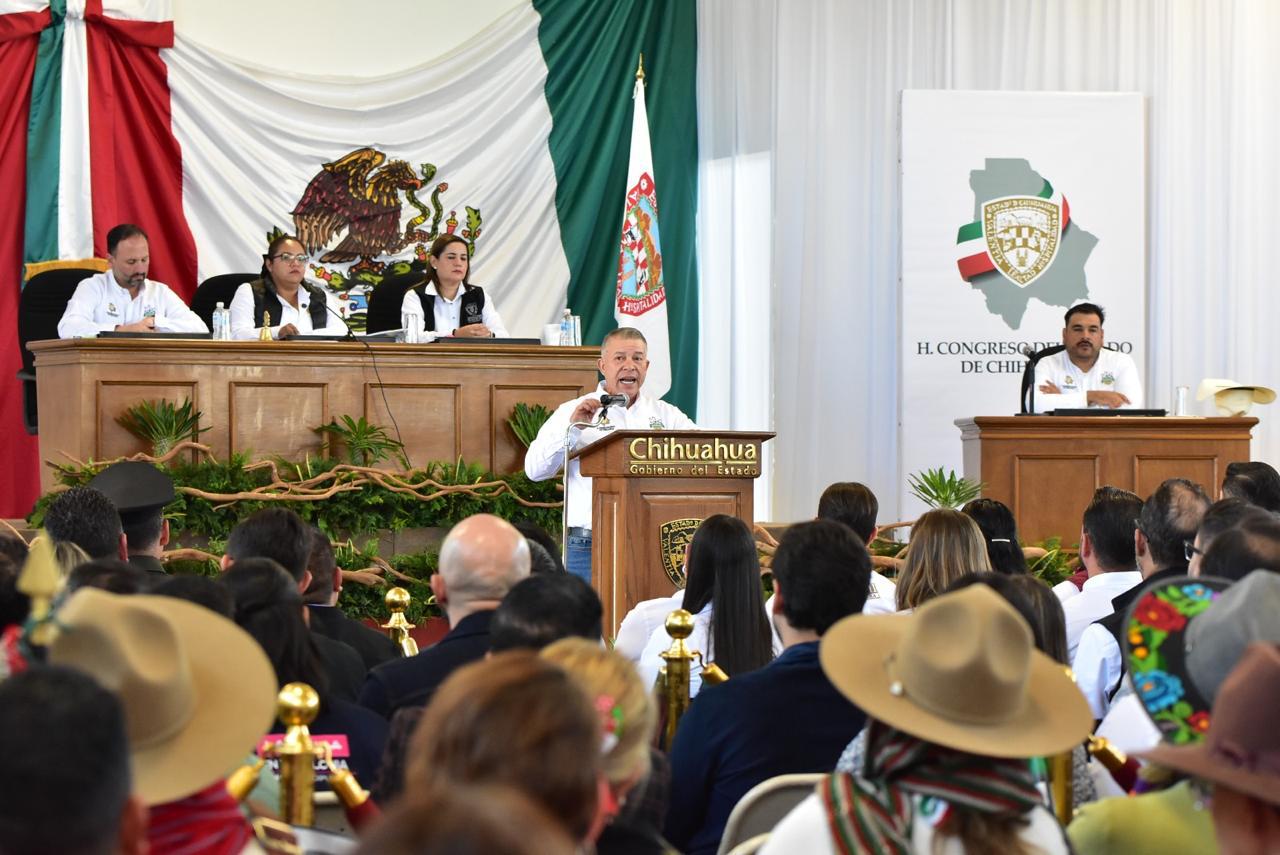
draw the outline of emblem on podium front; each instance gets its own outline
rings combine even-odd
[[[683,589],[685,585],[683,566],[686,549],[703,520],[699,518],[681,518],[668,521],[660,526],[659,543],[661,563],[670,581],[679,589]]]

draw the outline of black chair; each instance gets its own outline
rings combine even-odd
[[[405,293],[422,282],[426,276],[422,269],[411,268],[408,272],[387,276],[369,293],[366,315],[366,333],[372,333],[401,328],[401,308]]]
[[[212,316],[218,302],[222,302],[225,308],[229,309],[233,297],[239,286],[259,277],[261,273],[232,273],[209,277],[199,285],[191,300],[190,307],[205,323],[209,330],[213,329]]]
[[[59,338],[57,328],[69,300],[80,282],[97,274],[98,270],[90,268],[64,268],[48,270],[37,274],[27,281],[21,293],[18,312],[18,336],[23,368],[16,374],[23,386],[23,404],[24,426],[30,435],[38,434],[38,415],[34,355],[26,348],[29,342]]]

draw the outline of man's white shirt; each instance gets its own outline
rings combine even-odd
[[[94,337],[101,332],[114,330],[117,326],[131,324],[150,316],[154,318],[154,329],[159,332],[209,333],[208,327],[187,305],[184,301],[165,284],[146,279],[135,297],[117,283],[112,272],[108,270],[81,281],[77,286],[58,324],[59,338]]]
[[[1079,594],[1067,600],[1063,605],[1066,627],[1069,659],[1074,660],[1082,634],[1089,625],[1114,612],[1111,602],[1113,598],[1141,583],[1142,575],[1139,570],[1102,572],[1086,580]]]
[[[1111,694],[1118,684],[1123,672],[1121,651],[1113,635],[1099,623],[1093,623],[1084,629],[1072,660],[1072,668],[1078,687],[1090,705],[1095,719],[1100,720],[1106,716],[1111,704]]]
[[[1087,393],[1091,391],[1114,391],[1125,395],[1129,400],[1125,408],[1142,408],[1144,404],[1142,383],[1136,366],[1132,358],[1126,354],[1103,348],[1093,366],[1088,372],[1084,372],[1071,361],[1066,351],[1050,355],[1037,363],[1035,378],[1035,412],[1041,413],[1057,409],[1082,409],[1088,407]],[[1046,382],[1053,382],[1061,392],[1054,394],[1041,392],[1039,387]]]
[[[678,430],[697,429],[697,425],[675,406],[641,393],[629,408],[616,405],[596,411],[591,428],[574,428],[569,449],[577,450],[600,440],[614,430]],[[533,481],[544,481],[553,477],[562,469],[565,453],[565,439],[573,412],[587,398],[597,398],[605,392],[602,381],[594,391],[564,403],[557,408],[530,445],[525,458],[525,473]],[[575,457],[569,464],[566,482],[566,509],[567,525],[571,527],[591,528],[592,479],[580,475],[579,462]]]

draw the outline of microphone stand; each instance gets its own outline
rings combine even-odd
[[[597,426],[598,422],[574,422],[569,425],[565,432],[563,447],[564,456],[563,461],[563,481],[564,493],[562,519],[562,564],[567,568],[568,563],[567,556],[569,527],[568,523],[569,491],[568,470],[570,463],[569,456],[572,449],[571,437],[574,429],[583,429]],[[600,411],[602,413],[608,408],[602,407]]]
[[[1028,359],[1022,378],[1021,393],[1021,411],[1019,415],[1034,415],[1035,382],[1035,368],[1043,358],[1062,352],[1066,349],[1065,345],[1053,345],[1027,355]]]

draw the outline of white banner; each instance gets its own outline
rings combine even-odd
[[[957,418],[1018,413],[1020,381],[1026,361],[1019,349],[1060,344],[1064,313],[1072,304],[1087,301],[1104,307],[1106,345],[1131,355],[1145,378],[1145,147],[1143,96],[1139,93],[1095,93],[903,91],[901,112],[902,274],[901,483],[910,474],[938,466],[963,471]],[[914,518],[924,507],[910,496],[904,500],[903,518]]]

